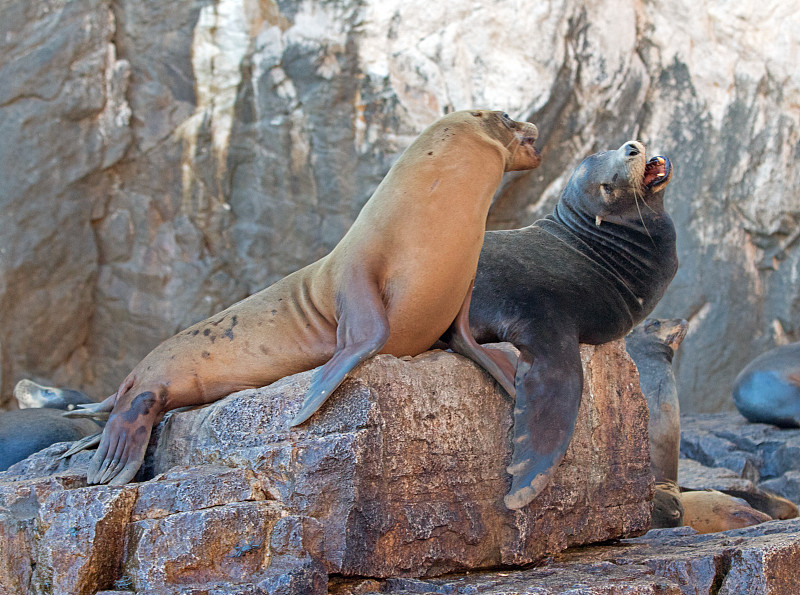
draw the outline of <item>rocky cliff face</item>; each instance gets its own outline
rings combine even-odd
[[[730,408],[729,387],[737,370],[756,354],[779,342],[800,339],[797,241],[800,138],[800,74],[796,68],[800,16],[790,3],[772,0],[760,2],[666,3],[618,0],[521,5],[510,0],[491,3],[378,0],[232,0],[73,2],[12,0],[0,6],[0,230],[0,314],[3,403],[15,381],[25,376],[82,388],[98,398],[113,391],[130,368],[160,340],[323,255],[337,242],[398,154],[422,128],[446,110],[477,106],[499,107],[539,124],[545,164],[533,172],[507,177],[488,221],[493,228],[521,226],[550,211],[571,169],[586,155],[636,137],[671,157],[677,170],[667,198],[678,228],[681,268],[657,315],[689,317],[692,327],[676,362],[684,412]]]

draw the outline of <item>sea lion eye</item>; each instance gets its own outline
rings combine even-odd
[[[510,120],[510,116],[506,113],[505,114],[504,112],[502,117],[508,120]]]
[[[606,184],[601,184],[601,187],[602,191],[605,195],[609,195],[613,194],[613,189],[610,185]]]

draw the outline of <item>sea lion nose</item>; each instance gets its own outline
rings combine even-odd
[[[629,142],[624,145],[624,152],[627,157],[635,156],[641,153],[641,146],[637,143]]]

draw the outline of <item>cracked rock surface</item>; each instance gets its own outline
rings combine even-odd
[[[547,489],[529,506],[516,512],[506,509],[502,501],[511,481],[504,469],[510,460],[511,401],[485,373],[461,356],[436,350],[411,359],[380,355],[362,365],[309,423],[293,430],[287,427],[303,400],[311,372],[289,377],[262,389],[239,392],[204,408],[170,414],[155,434],[140,482],[118,487],[84,485],[90,453],[80,453],[66,461],[56,459],[69,445],[57,443],[0,474],[0,593],[94,593],[99,590],[132,589],[139,593],[325,594],[329,575],[387,578],[437,576],[448,572],[528,564],[577,545],[642,534],[648,528],[653,485],[649,470],[646,403],[639,391],[635,369],[621,341],[602,346],[582,348],[585,388],[573,441]]]
[[[624,540],[618,544],[580,548],[556,556],[545,565],[525,570],[501,570],[465,575],[455,575],[434,579],[391,579],[384,581],[336,581],[330,591],[332,595],[371,595],[381,593],[396,595],[429,594],[465,595],[469,594],[500,595],[511,593],[527,595],[789,595],[800,591],[800,578],[794,568],[800,560],[800,519],[785,521],[774,521],[749,528],[708,535],[698,535],[688,527],[654,530],[640,538]]]
[[[679,463],[679,484],[686,487],[724,489],[742,489],[748,492],[753,485],[773,492],[790,500],[796,504],[800,503],[800,429],[782,429],[774,425],[750,423],[738,413],[681,416],[681,459]]]
[[[666,200],[677,227],[680,270],[655,315],[690,319],[690,331],[675,359],[683,412],[731,410],[730,386],[737,372],[756,355],[781,342],[800,340],[798,266],[800,262],[797,149],[800,138],[800,71],[796,66],[800,12],[786,0],[744,0],[734,3],[643,3],[639,0],[574,0],[524,7],[514,0],[492,2],[400,0],[176,0],[166,3],[153,0],[6,0],[0,4],[0,247],[0,408],[9,405],[13,385],[22,377],[87,390],[97,401],[111,393],[139,360],[164,339],[324,255],[337,243],[398,155],[423,128],[446,110],[488,106],[537,123],[544,161],[536,171],[507,176],[488,219],[491,228],[521,227],[550,212],[571,171],[586,155],[639,137],[651,152],[669,155],[676,170]]]

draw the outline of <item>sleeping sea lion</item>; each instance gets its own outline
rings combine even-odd
[[[689,526],[701,533],[709,533],[741,528],[773,520],[770,516],[751,507],[746,502],[715,490],[705,490],[703,491],[690,491],[681,493],[681,500],[684,510],[684,526]]]
[[[651,513],[651,529],[670,528],[683,526],[684,514],[684,509],[681,500],[681,492],[676,482],[667,480],[662,482],[656,482],[655,487]]]
[[[652,319],[648,318],[632,330],[625,338],[627,351],[638,368],[640,388],[647,401],[649,413],[649,422],[648,426],[650,450],[651,468],[657,482],[671,481],[676,482],[678,478],[678,463],[680,452],[680,409],[672,362],[675,352],[685,337],[688,329],[688,322],[683,319]]]
[[[349,231],[330,254],[208,319],[198,323],[160,344],[136,366],[113,395],[89,411],[112,410],[87,476],[89,483],[124,484],[133,478],[141,464],[153,425],[169,410],[184,406],[206,404],[243,389],[265,386],[280,378],[319,366],[293,425],[305,422],[356,365],[374,354],[415,355],[429,348],[448,327],[464,302],[477,266],[489,206],[504,172],[538,167],[541,158],[534,145],[538,133],[534,124],[515,122],[502,112],[475,110],[450,113],[426,129],[398,159],[359,214]]]
[[[513,457],[508,471],[514,478],[505,502],[512,510],[527,505],[544,487],[566,451],[574,429],[583,386],[579,343],[598,344],[620,338],[652,311],[672,279],[678,267],[673,223],[663,206],[664,192],[672,176],[672,165],[665,156],[646,160],[644,145],[631,140],[615,150],[595,154],[585,159],[572,175],[552,215],[520,230],[486,232],[472,294],[443,340],[460,353],[481,364],[515,399]],[[497,351],[483,348],[478,343],[509,341],[521,351],[516,365]]]
[[[47,447],[58,442],[71,442],[97,433],[103,427],[89,419],[70,419],[63,417],[63,410],[51,408],[27,408],[0,412],[0,471],[4,471],[10,466]]]
[[[22,379],[15,386],[13,393],[20,409],[31,408],[46,408],[66,410],[74,410],[78,404],[90,404],[94,401],[84,393],[74,389],[43,386],[29,379]]]
[[[791,501],[766,490],[756,488],[755,491],[749,491],[729,489],[719,490],[728,495],[745,501],[751,507],[768,515],[773,519],[779,519],[784,520],[798,517],[798,507]]]
[[[733,393],[734,404],[742,415],[750,421],[756,423],[768,423],[783,427],[800,427],[800,342],[796,342],[767,351],[754,359],[739,373],[734,382]]]

